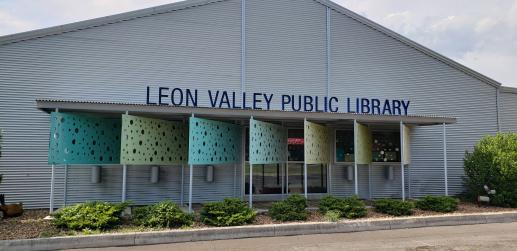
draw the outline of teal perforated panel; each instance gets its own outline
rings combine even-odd
[[[179,122],[175,122],[128,115],[122,115],[121,163],[132,165],[168,165],[186,163],[188,154],[188,130],[186,124]]]
[[[238,163],[240,161],[241,135],[242,131],[240,126],[234,124],[198,118],[190,118],[189,125],[189,163],[197,165],[208,164]]]
[[[51,124],[50,139],[48,159],[49,164],[118,164],[120,157],[120,145],[121,121],[119,117],[115,119],[98,117],[92,115],[68,113],[51,113]]]
[[[287,161],[287,129],[281,126],[252,119],[250,121],[250,134],[249,160],[251,164],[259,164],[282,163]]]

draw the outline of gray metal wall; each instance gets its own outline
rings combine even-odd
[[[506,132],[510,131],[513,132],[517,132],[517,90],[515,91],[502,91],[500,94],[500,115],[501,131]]]
[[[209,89],[215,89],[282,94],[326,95],[327,91],[333,96],[402,99],[411,99],[411,114],[452,116],[458,118],[458,123],[448,127],[449,181],[452,194],[462,192],[462,158],[465,150],[470,148],[483,135],[496,133],[496,89],[334,10],[329,10],[331,18],[327,20],[327,7],[312,0],[247,0],[245,11],[245,48],[241,48],[241,0],[230,0],[219,2],[36,39],[0,46],[0,128],[4,129],[4,155],[0,160],[0,172],[5,174],[5,180],[0,189],[7,194],[8,201],[22,201],[29,207],[47,207],[50,183],[50,169],[47,163],[49,116],[36,109],[34,99],[42,98],[145,103],[145,89],[146,85],[196,88],[203,92]],[[442,127],[416,127],[412,133],[411,191],[413,196],[443,193]],[[89,168],[70,167],[69,202],[95,199],[118,200],[122,172],[120,166],[103,169],[105,184],[93,186],[89,183]],[[167,198],[178,199],[178,167],[162,168],[163,181],[158,184],[147,184],[146,168],[129,167],[128,176],[128,199],[144,203]],[[196,201],[219,199],[233,194],[233,168],[217,167],[215,184],[203,184],[201,169],[196,169],[194,195]],[[334,177],[332,183],[335,193],[346,194],[350,186]],[[58,168],[56,204],[62,205],[62,169]],[[245,52],[244,70],[241,76],[241,51]],[[332,171],[339,176],[340,169],[336,166]]]

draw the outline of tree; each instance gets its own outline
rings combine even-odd
[[[500,133],[494,136],[485,136],[475,147],[472,153],[466,152],[464,160],[464,167],[466,176],[465,183],[468,190],[468,194],[471,198],[475,198],[479,195],[486,195],[484,188],[485,185],[492,189],[496,189],[496,195],[491,195],[491,200],[494,205],[508,207],[517,207],[517,133]]]

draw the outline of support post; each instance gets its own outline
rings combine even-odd
[[[50,214],[52,214],[54,210],[54,192],[55,174],[55,167],[54,163],[51,167],[51,180],[50,197],[50,203],[49,208]]]
[[[180,205],[183,206],[184,204],[184,164],[182,164],[181,167],[181,184],[180,193],[181,191],[180,198]]]
[[[188,212],[191,213],[192,211],[192,193],[193,187],[192,189],[193,183],[193,164],[190,164],[189,167],[189,205]],[[193,113],[191,117],[194,118],[194,114]]]
[[[304,179],[304,195],[307,200],[308,197],[308,192],[307,179],[308,181],[307,174],[307,164],[306,160],[307,156],[306,157],[304,153],[304,164],[303,168],[304,176],[303,181]],[[305,138],[305,128],[307,121],[305,117],[304,119],[304,149],[306,146],[307,138]],[[305,149],[304,150],[305,152]]]
[[[193,166],[191,163],[189,166],[189,208],[188,210],[190,214],[192,211],[192,192],[193,174]]]
[[[401,196],[402,194],[402,200],[404,201],[406,197],[405,194],[405,178],[404,165],[405,153],[404,148],[405,150],[404,141],[405,143],[404,132],[404,125],[402,121],[400,121],[400,143],[401,163],[401,181],[402,191]]]
[[[65,208],[67,205],[67,194],[68,178],[68,164],[65,165],[64,174],[64,180],[63,197],[63,201]]]
[[[354,120],[354,189],[355,195],[359,196],[358,185],[358,173],[357,156],[358,152],[357,147],[358,144],[357,139],[357,120]]]
[[[308,181],[307,174],[307,164],[304,160],[304,195],[307,200],[308,196],[308,192],[307,179]]]
[[[443,146],[444,164],[444,172],[445,190],[445,195],[447,196],[449,195],[448,186],[448,175],[447,156],[447,144],[446,127],[446,123],[443,123]]]
[[[253,176],[253,164],[250,163],[249,178],[249,207],[252,208],[252,204],[253,190],[252,191],[253,185],[252,186]]]
[[[125,163],[123,166],[123,171],[122,192],[122,202],[125,202],[126,200],[126,196],[127,180],[127,166]]]

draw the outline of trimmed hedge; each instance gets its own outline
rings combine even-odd
[[[307,205],[307,201],[304,196],[299,195],[295,194],[289,196],[285,201],[274,202],[268,211],[269,215],[275,220],[284,221],[297,221],[306,220],[308,216],[308,212],[306,211]]]
[[[132,216],[132,220],[134,224],[142,226],[153,227],[175,228],[189,226],[193,225],[194,219],[194,215],[186,213],[181,210],[178,205],[171,201],[163,201],[156,204],[142,207],[135,208]]]
[[[66,207],[59,210],[53,214],[54,220],[51,222],[58,227],[74,230],[93,229],[93,230],[102,229],[107,229],[115,226],[119,224],[121,220],[121,214],[129,204],[128,202],[116,204],[107,202],[93,201],[95,202],[88,202]]]
[[[343,217],[351,219],[365,217],[367,214],[367,210],[364,203],[356,196],[349,197],[344,199],[338,198],[334,196],[329,195],[324,197],[320,200],[319,209],[322,214],[326,214],[329,211],[337,211],[340,213],[340,217]]]
[[[456,199],[451,197],[443,196],[426,196],[416,202],[416,207],[423,210],[439,212],[452,212],[457,210],[459,201]]]
[[[236,226],[245,224],[250,223],[255,219],[256,213],[255,211],[248,207],[247,203],[239,199],[235,198],[228,198],[221,202],[213,202],[204,204],[201,211],[201,221],[207,225],[218,226]]]
[[[374,201],[374,205],[375,211],[395,216],[402,216],[411,215],[413,212],[414,205],[412,202],[392,199],[380,199]]]

